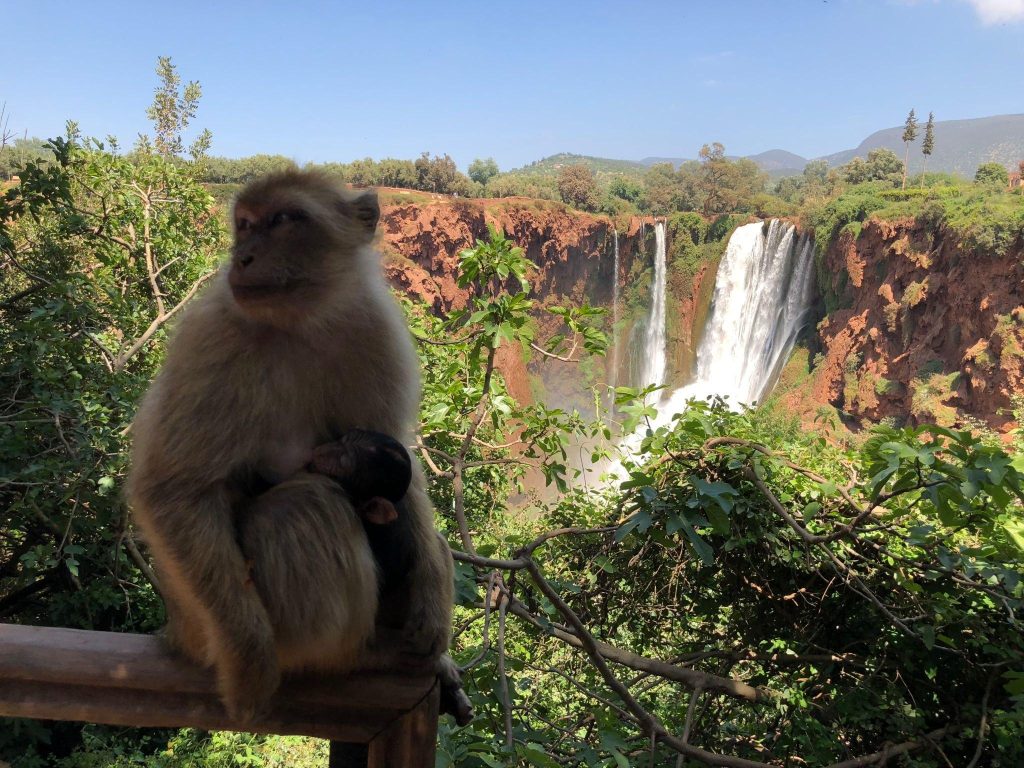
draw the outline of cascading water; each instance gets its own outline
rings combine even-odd
[[[673,416],[686,408],[687,401],[716,395],[727,398],[732,407],[755,404],[769,392],[791,352],[810,310],[814,287],[814,241],[806,235],[796,238],[795,226],[773,219],[768,225],[759,222],[740,227],[732,234],[718,269],[709,317],[697,353],[695,377],[690,383],[675,390],[667,399],[655,404],[657,411],[652,427],[668,424]],[[664,376],[664,270],[658,276],[656,259],[656,283],[661,289],[661,344],[647,346],[648,361],[660,355],[660,361],[644,367],[646,372],[660,366]],[[636,454],[647,425],[624,439],[620,446],[624,454]],[[623,478],[627,474],[621,462],[615,462],[607,470],[608,476]],[[659,249],[664,256],[664,241],[659,238]],[[640,383],[649,383],[655,379],[645,379]]]
[[[649,315],[646,326],[642,356],[643,364],[638,384],[642,386],[663,384],[665,379],[666,360],[665,305],[666,283],[666,230],[664,221],[655,223],[656,249],[654,263],[654,274],[651,289],[651,302]]]
[[[755,223],[740,227],[732,234],[718,270],[708,323],[697,351],[696,375],[691,383],[676,390],[659,408],[659,421],[666,420],[682,409],[688,399],[717,395],[726,397],[733,406],[741,404],[754,405],[769,392],[789,356],[810,309],[814,283],[814,242],[807,234],[797,238],[794,225],[773,219],[769,225]]]

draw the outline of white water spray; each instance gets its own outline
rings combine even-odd
[[[762,400],[772,387],[786,361],[805,322],[811,305],[814,280],[814,241],[806,235],[796,238],[795,226],[773,219],[766,228],[761,222],[738,227],[731,237],[718,270],[708,322],[697,352],[696,376],[693,382],[676,390],[659,409],[659,422],[666,421],[681,410],[688,399],[718,395],[728,398],[731,405],[753,405]]]
[[[651,288],[651,302],[649,316],[647,321],[642,356],[643,364],[639,382],[639,386],[662,385],[665,380],[666,358],[665,304],[666,284],[666,228],[664,221],[655,223],[656,249],[654,263],[654,273]]]

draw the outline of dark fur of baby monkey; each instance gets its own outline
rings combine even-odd
[[[407,510],[403,501],[411,479],[411,462],[408,452],[397,440],[383,433],[366,430],[353,429],[343,433],[338,440],[316,447],[309,467],[311,471],[331,477],[348,493],[357,514],[363,522],[368,541],[379,569],[381,593],[389,598],[382,607],[379,619],[387,623],[391,605],[400,605],[401,596],[387,594],[401,587],[415,560],[416,552]]]
[[[314,449],[310,467],[311,471],[331,477],[345,489],[361,518],[366,522],[378,525],[389,524],[398,519],[397,505],[405,496],[411,480],[411,461],[407,451],[397,440],[385,434],[367,430],[352,429],[346,432],[336,441],[318,446]]]

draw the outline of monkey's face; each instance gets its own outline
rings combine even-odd
[[[293,322],[323,306],[330,298],[354,282],[368,266],[361,262],[372,258],[365,247],[372,239],[379,214],[375,193],[370,192],[351,198],[319,177],[296,174],[282,180],[273,178],[252,184],[241,194],[234,208],[235,241],[227,280],[237,305],[247,314],[265,321]]]

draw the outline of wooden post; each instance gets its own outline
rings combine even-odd
[[[428,674],[356,673],[346,676],[311,676],[286,679],[272,701],[270,713],[254,722],[233,722],[218,700],[213,674],[165,651],[156,638],[148,636],[0,624],[0,716],[89,722],[140,727],[194,727],[207,730],[227,730],[315,736],[366,747],[363,763],[338,763],[339,767],[353,765],[395,768],[433,768],[439,697],[436,676]]]
[[[440,694],[436,683],[434,687],[417,706],[403,714],[369,742],[367,768],[395,768],[402,766],[433,768],[435,759]]]
[[[435,762],[437,724],[439,713],[440,688],[436,685],[419,704],[395,720],[366,744],[331,742],[329,768],[396,768],[405,766],[431,768]]]

